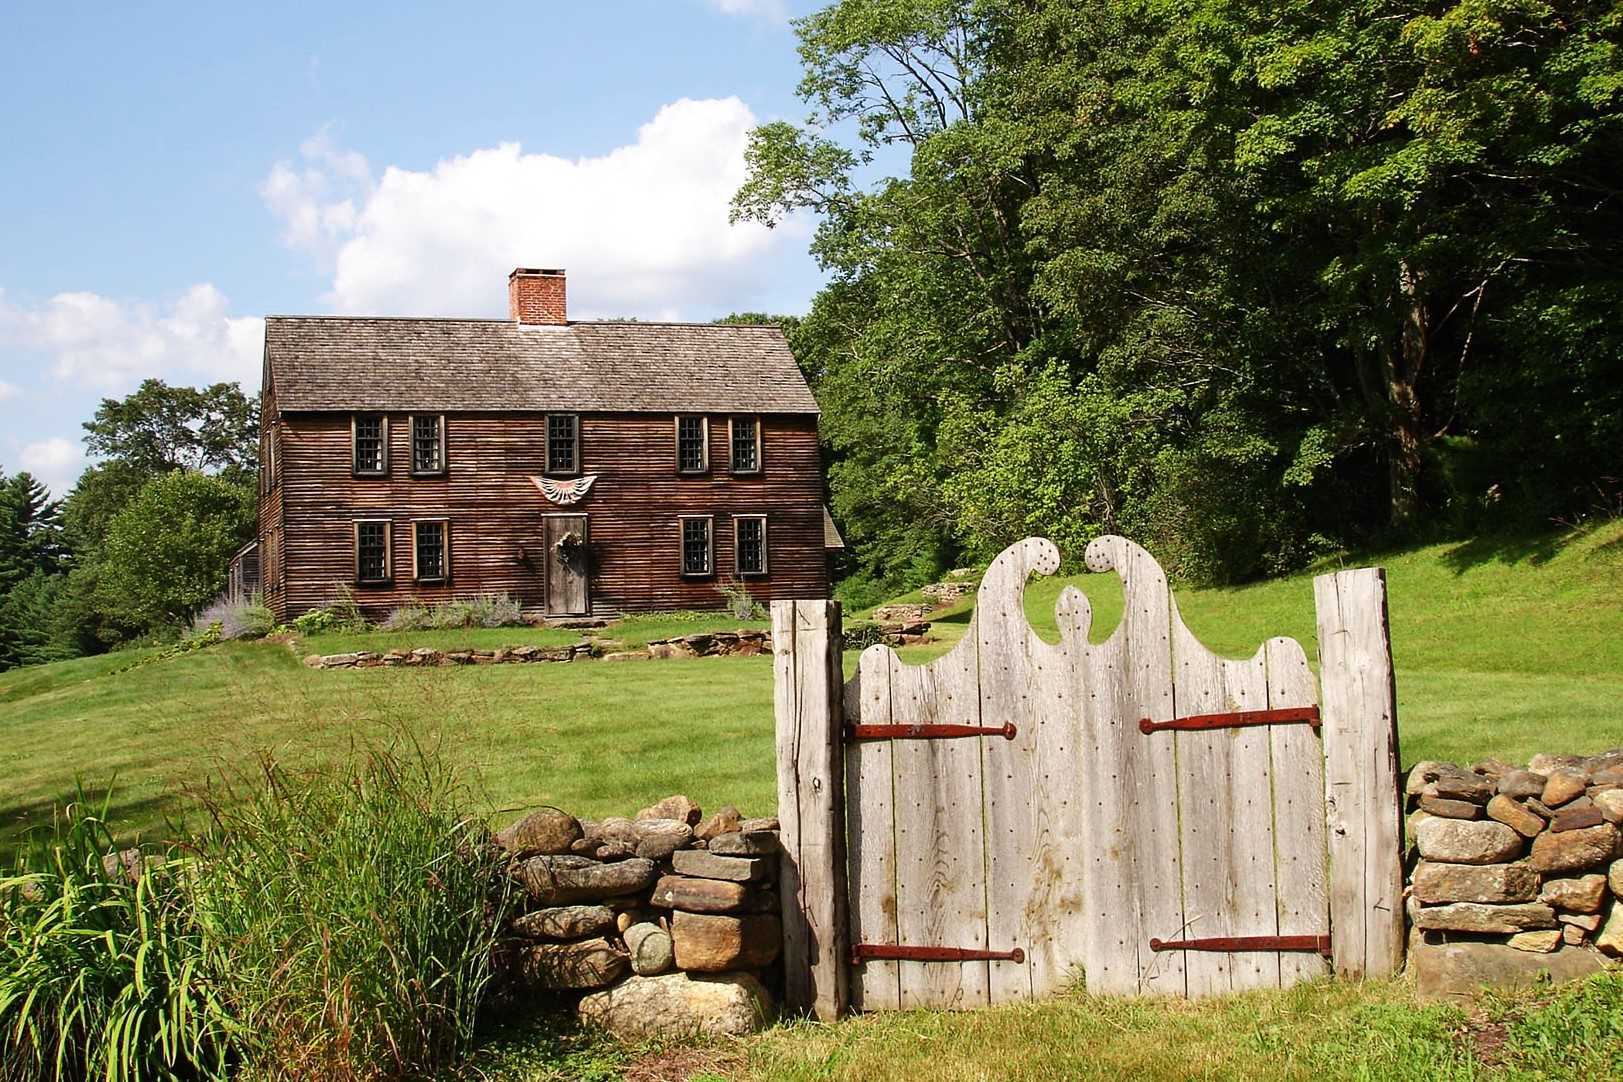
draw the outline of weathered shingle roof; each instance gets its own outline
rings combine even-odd
[[[818,408],[779,328],[772,326],[622,322],[578,322],[560,326],[522,326],[505,320],[318,317],[271,316],[266,319],[266,353],[279,409],[290,411],[351,411],[355,410],[672,412],[677,411],[816,413]]]

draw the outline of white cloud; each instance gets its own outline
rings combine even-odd
[[[389,166],[377,175],[360,155],[335,147],[323,132],[302,146],[300,164],[279,163],[265,180],[260,194],[283,222],[286,241],[327,261],[332,273],[331,306],[339,312],[424,315],[505,315],[505,277],[514,266],[560,266],[569,269],[572,316],[634,315],[675,317],[736,308],[741,294],[760,279],[763,258],[778,244],[804,242],[799,223],[773,232],[753,223],[729,224],[729,199],[745,178],[744,148],[756,118],[737,97],[718,100],[680,100],[662,107],[631,143],[596,157],[569,159],[503,144],[444,159],[427,172]]]
[[[80,444],[62,437],[53,437],[24,445],[20,454],[21,467],[43,482],[55,496],[64,496],[72,487],[85,464],[85,455]]]
[[[125,391],[147,376],[182,382],[239,380],[249,392],[258,387],[264,320],[229,316],[227,298],[211,284],[194,285],[165,308],[83,292],[60,293],[32,307],[11,304],[0,290],[0,344],[40,350],[50,356],[52,373],[64,381],[104,391]]]
[[[0,381],[0,402],[6,401],[14,397],[17,393],[17,387],[10,383],[4,381]]]
[[[784,21],[789,17],[785,0],[707,0],[708,5],[722,14],[758,17],[779,22]]]

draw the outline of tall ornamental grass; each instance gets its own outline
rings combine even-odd
[[[51,829],[18,857],[15,873],[0,879],[0,1078],[7,1082],[67,1079],[135,1080],[225,1076],[233,1030],[189,900],[187,864],[119,859],[106,819],[106,801],[93,808],[82,794],[56,816]]]
[[[505,903],[497,859],[481,821],[467,816],[468,794],[438,757],[412,745],[407,753],[373,752],[341,770],[292,773],[266,760],[256,778],[217,788],[203,799],[210,823],[200,843],[209,867],[196,886],[197,914],[227,1009],[238,1023],[241,1053],[257,1078],[366,1079],[418,1077],[455,1062],[471,1043],[476,1015],[490,981],[493,938]]]

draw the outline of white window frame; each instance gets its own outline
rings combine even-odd
[[[450,581],[452,572],[451,532],[449,526],[449,518],[441,516],[412,520],[412,544],[413,578],[415,582],[431,584],[446,583]],[[442,561],[442,574],[425,578],[421,573],[419,565],[419,540],[418,533],[420,526],[437,523],[441,529]]]
[[[678,474],[686,476],[696,476],[708,473],[710,468],[709,449],[709,418],[707,414],[684,413],[675,415],[673,430],[676,469]],[[695,469],[684,468],[682,462],[682,443],[681,428],[683,419],[696,419],[700,422],[701,432],[701,465]]]
[[[351,415],[351,461],[352,477],[387,477],[390,469],[390,458],[389,447],[390,427],[388,415],[381,413],[363,411]],[[380,423],[381,456],[381,468],[376,470],[363,470],[359,468],[358,455],[358,421],[362,418],[378,417]]]
[[[714,576],[715,562],[715,544],[714,515],[678,515],[678,568],[680,576],[688,578],[702,578]],[[686,524],[691,521],[697,521],[705,523],[706,543],[706,554],[705,569],[701,571],[688,571],[686,556]]]
[[[763,444],[761,419],[759,415],[730,415],[728,421],[728,454],[729,472],[735,475],[753,476],[761,473],[763,468]],[[747,419],[753,422],[754,428],[755,467],[741,470],[736,464],[735,451],[736,447],[734,425],[739,419]]]
[[[352,521],[352,548],[354,571],[354,580],[357,586],[367,586],[388,585],[393,583],[394,571],[392,548],[392,520],[387,518],[360,518]],[[384,529],[384,574],[382,578],[374,579],[363,579],[361,575],[361,558],[359,532],[362,525],[382,525]]]
[[[428,477],[443,476],[448,470],[447,428],[445,414],[411,414],[408,418],[411,448],[411,474],[415,477]],[[439,461],[437,467],[430,469],[419,469],[417,461],[417,443],[416,426],[419,418],[429,418],[436,422],[438,429]]]
[[[769,531],[768,516],[763,513],[733,515],[734,551],[734,574],[739,577],[766,577],[769,573]],[[761,569],[746,571],[741,567],[739,536],[739,525],[745,521],[758,521],[761,525]]]

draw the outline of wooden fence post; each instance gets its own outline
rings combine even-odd
[[[785,1004],[790,1011],[808,1011],[825,1022],[842,1016],[848,1003],[847,917],[842,714],[843,690],[841,608],[836,601],[778,601],[772,602],[778,811],[782,849],[780,883],[784,938]]]
[[[1380,977],[1394,974],[1402,965],[1404,950],[1402,811],[1394,679],[1388,625],[1386,581],[1383,568],[1362,568],[1318,576],[1314,581],[1320,664],[1330,882],[1330,906],[1333,960],[1336,973],[1350,977]]]

